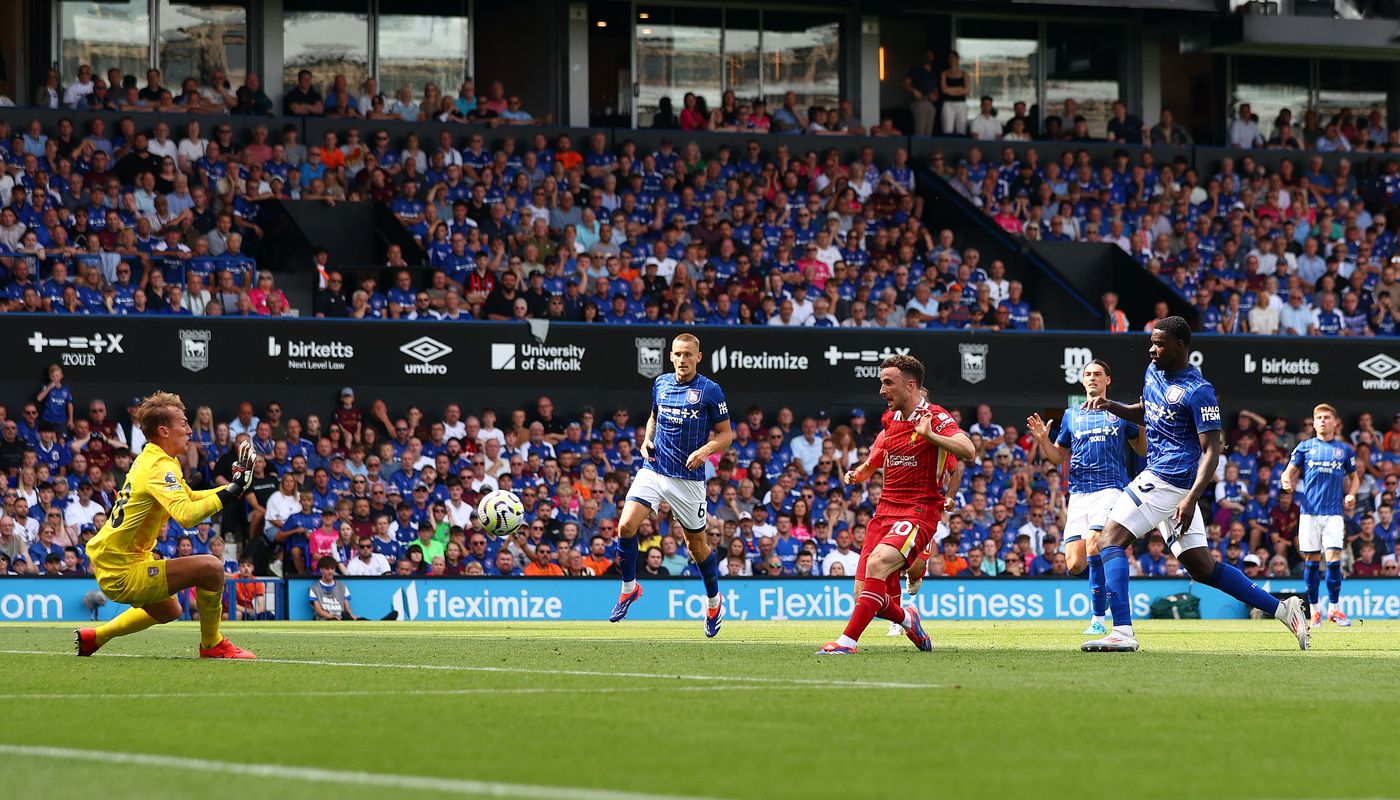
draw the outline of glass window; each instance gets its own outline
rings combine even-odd
[[[664,98],[668,99],[675,114],[679,116],[684,95],[691,92],[703,98],[708,106],[717,107],[720,99],[722,70],[721,55],[721,12],[717,9],[703,9],[641,6],[636,24],[637,81],[639,89],[637,100],[637,119],[640,126],[651,126]]]
[[[1065,100],[1075,101],[1075,114],[1086,118],[1091,136],[1105,137],[1113,102],[1121,96],[1120,73],[1120,43],[1125,37],[1125,30],[1120,26],[1105,25],[1049,23],[1046,31],[1047,53],[1044,115],[1057,114],[1064,116]],[[1073,125],[1073,119],[1065,119],[1061,121],[1067,130]]]
[[[1010,119],[1013,105],[1017,102],[1025,102],[1028,109],[1037,105],[1037,61],[1039,54],[1037,24],[998,20],[974,20],[960,20],[956,45],[963,70],[970,74],[969,93],[969,114],[975,114],[978,101],[983,95],[992,97],[998,118],[1003,121]]]
[[[1337,116],[1344,110],[1349,110],[1357,119],[1356,127],[1360,130],[1369,126],[1367,118],[1373,110],[1379,112],[1379,124],[1383,129],[1387,112],[1387,86],[1390,72],[1377,62],[1322,60],[1318,62],[1318,97],[1317,108],[1323,124]]]
[[[324,95],[336,74],[345,74],[351,89],[358,89],[369,75],[369,26],[367,10],[358,13],[334,10],[339,4],[314,0],[287,0],[284,5],[284,66],[283,85],[289,87],[295,85],[298,72],[304,68],[313,74],[313,85]]]
[[[751,101],[761,93],[760,80],[760,27],[759,12],[727,10],[725,14],[724,49],[724,88],[733,91],[740,100]]]
[[[1304,110],[1309,107],[1310,63],[1307,59],[1294,59],[1239,56],[1234,59],[1234,88],[1228,119],[1233,119],[1238,113],[1238,104],[1250,103],[1252,114],[1257,117],[1260,130],[1267,139],[1272,134],[1275,122],[1281,110],[1287,108],[1291,110],[1294,120],[1301,122]]]
[[[244,5],[195,4],[173,0],[161,0],[159,15],[159,63],[167,82],[176,87],[185,77],[194,77],[202,86],[208,83],[211,74],[215,69],[223,71],[233,91],[243,84],[247,70],[247,13]]]
[[[150,57],[149,31],[150,19],[146,2],[109,3],[63,0],[60,10],[60,71],[65,81],[71,79],[81,64],[89,64],[97,76],[104,77],[108,69],[115,67],[124,75],[135,75],[139,86],[144,86]]]
[[[762,41],[763,91],[772,109],[780,106],[782,96],[788,91],[796,92],[798,108],[804,112],[811,105],[833,106],[840,100],[840,22],[808,15],[768,12],[764,16],[764,28]]]
[[[422,98],[426,83],[435,83],[444,97],[456,97],[468,70],[468,20],[465,0],[445,0],[425,6],[421,1],[412,5],[413,15],[386,12],[379,17],[377,34],[378,74],[381,91],[387,96],[402,86],[411,86],[415,98]],[[478,93],[484,94],[486,86],[477,86]],[[381,9],[387,9],[389,4],[381,4]]]

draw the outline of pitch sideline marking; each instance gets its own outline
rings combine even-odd
[[[597,789],[491,782],[462,779],[425,777],[396,774],[290,766],[267,763],[247,763],[180,757],[157,754],[21,745],[0,743],[0,754],[56,759],[81,759],[90,762],[224,773],[250,777],[273,778],[323,784],[367,785],[391,789],[538,800],[709,800],[701,797],[656,794]]]
[[[643,693],[655,691],[694,692],[729,692],[761,689],[765,691],[781,690],[781,687],[761,687],[701,686],[642,687],[540,687],[398,690],[390,692],[395,696],[462,696],[488,694],[530,695],[541,694],[577,694],[581,692],[610,694],[615,693]],[[220,692],[138,692],[134,693],[0,693],[0,700],[44,699],[48,700],[99,699],[103,700],[193,698],[207,698],[221,696]],[[351,697],[361,696],[382,697],[387,693],[382,690],[308,690],[281,692],[238,692],[238,697],[267,698]],[[843,688],[843,684],[833,683],[824,685],[799,687],[803,692],[811,688]]]
[[[217,659],[222,662],[245,664],[281,664],[375,669],[396,669],[542,675],[670,680],[719,681],[772,685],[789,685],[831,688],[878,689],[933,689],[944,688],[937,684],[865,681],[847,681],[817,678],[786,678],[751,676],[736,676],[597,671],[585,670],[563,670],[461,665],[351,662],[303,659],[258,658],[254,659]],[[196,660],[187,657],[121,653],[108,653],[103,658],[115,657],[154,660]],[[0,654],[56,656],[74,658],[73,653],[35,650],[0,650]]]

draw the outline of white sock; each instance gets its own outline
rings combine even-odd
[[[1132,638],[1136,638],[1134,636],[1132,625],[1115,625],[1112,630],[1115,633]]]
[[[844,647],[849,647],[853,648],[857,647],[858,643],[857,641],[843,634],[837,639],[837,644]]]
[[[1340,603],[1333,603],[1329,602],[1329,613],[1340,610]]]
[[[1105,616],[1101,615],[1094,615],[1091,620],[1091,623],[1095,623],[1102,624],[1106,621]]]
[[[721,596],[717,594],[716,596],[707,597],[707,608],[712,609],[717,608],[721,602]]]
[[[1289,625],[1288,614],[1288,604],[1280,602],[1274,613],[1275,619]]]
[[[624,595],[628,594],[635,590],[636,586],[636,581],[623,581],[621,587],[621,593]]]
[[[906,608],[904,619],[899,623],[905,631],[912,630],[914,618],[910,610]]]

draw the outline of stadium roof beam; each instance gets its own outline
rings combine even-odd
[[[1179,40],[1182,53],[1200,53],[1277,56],[1285,52],[1291,57],[1309,57],[1400,61],[1400,24],[1386,20],[1351,20],[1304,16],[1237,15],[1198,22],[1183,30]]]

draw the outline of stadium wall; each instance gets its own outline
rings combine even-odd
[[[210,404],[219,419],[231,418],[237,402],[281,401],[293,415],[331,409],[342,386],[353,386],[361,398],[382,398],[392,406],[456,401],[468,408],[531,406],[539,394],[549,394],[564,412],[587,405],[645,410],[646,386],[669,365],[665,354],[674,328],[560,323],[436,323],[169,317],[79,317],[48,315],[0,315],[0,351],[6,355],[0,400],[12,407],[34,397],[49,364],[60,364],[80,406],[97,396],[118,407],[130,396],[161,388],[182,393],[188,405]],[[1006,411],[1056,412],[1079,395],[1078,373],[1090,358],[1105,358],[1115,370],[1115,395],[1136,398],[1147,359],[1146,334],[996,333],[696,326],[703,352],[701,371],[722,383],[732,408],[791,406],[799,414],[826,410],[839,421],[854,407],[875,407],[879,362],[889,354],[909,352],[926,362],[928,390],[938,403],[965,408],[984,402]],[[1265,415],[1307,416],[1316,402],[1329,401],[1347,413],[1392,408],[1400,391],[1400,350],[1392,340],[1209,336],[1194,339],[1192,359],[1216,385],[1226,415],[1244,407]]]
[[[617,598],[615,579],[463,578],[408,579],[386,578],[341,578],[349,589],[356,614],[376,620],[396,609],[400,621],[580,621],[599,619]],[[927,580],[921,594],[910,600],[927,620],[1081,620],[1090,614],[1090,601],[1083,580],[1017,579],[1013,580]],[[847,619],[852,603],[850,579],[792,578],[775,580],[727,579],[721,582],[731,620],[777,621],[798,620],[835,621]],[[84,621],[92,618],[83,599],[98,588],[94,579],[57,577],[0,579],[0,622]],[[628,620],[658,621],[700,619],[706,605],[696,580],[668,579],[649,582],[648,601],[635,606]],[[1400,581],[1389,579],[1348,579],[1341,606],[1352,619],[1400,619]],[[1135,617],[1146,618],[1154,598],[1192,591],[1191,580],[1155,578],[1133,580],[1132,603]],[[277,592],[280,619],[313,620],[306,593],[315,577],[262,582],[285,584],[285,592]],[[1247,616],[1244,605],[1220,592],[1198,592],[1202,619],[1239,619]],[[1262,588],[1272,592],[1302,592],[1305,587],[1299,579],[1261,582]],[[97,620],[109,620],[127,607],[111,602],[97,609]]]

